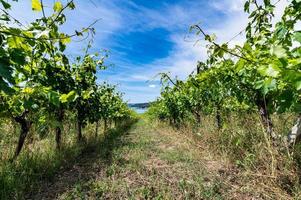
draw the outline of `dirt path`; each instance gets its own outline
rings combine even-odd
[[[128,131],[122,134],[116,134],[111,136],[103,142],[103,146],[97,150],[84,153],[78,161],[71,169],[65,170],[60,173],[54,178],[52,182],[43,183],[38,193],[30,198],[37,199],[222,199],[221,194],[221,182],[219,176],[223,171],[223,167],[220,163],[213,160],[209,153],[205,153],[199,148],[203,148],[198,144],[194,143],[190,138],[177,134],[168,130],[154,128],[144,120],[141,120]]]

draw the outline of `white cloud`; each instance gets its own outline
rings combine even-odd
[[[243,7],[245,0],[214,0],[211,2],[211,6],[220,11],[223,12],[228,13],[226,14],[233,12],[239,12],[243,10]]]
[[[243,11],[244,0],[222,0],[200,1],[182,1],[182,3],[177,3],[167,4],[157,9],[147,8],[139,5],[133,1],[122,1],[118,0],[104,1],[93,0],[98,5],[96,6],[88,1],[84,1],[76,0],[77,7],[76,11],[68,11],[67,16],[67,22],[64,28],[67,32],[80,29],[87,26],[95,20],[101,18],[95,27],[97,33],[95,37],[95,50],[106,48],[110,49],[113,45],[121,48],[123,44],[118,43],[114,40],[116,36],[133,32],[146,32],[156,28],[161,28],[170,32],[169,41],[174,45],[166,57],[157,59],[149,63],[145,63],[137,66],[127,58],[125,54],[114,49],[112,51],[112,62],[117,65],[113,69],[109,68],[105,74],[100,73],[100,80],[105,80],[115,84],[119,84],[118,88],[125,93],[125,99],[129,99],[132,102],[141,102],[149,100],[154,100],[159,94],[159,77],[155,75],[161,72],[171,72],[172,77],[176,76],[181,79],[185,79],[188,75],[194,71],[198,60],[205,60],[207,56],[205,47],[206,43],[202,40],[195,45],[196,37],[191,34],[187,41],[185,37],[190,26],[201,20],[203,28],[210,34],[215,33],[217,36],[217,42],[225,42],[231,40],[230,45],[242,44],[244,40],[244,33],[243,31],[247,24],[248,20],[247,16]],[[31,10],[30,5],[30,1],[19,1],[12,12],[14,16],[27,22],[31,21],[35,16],[41,14],[35,13],[33,17],[31,12],[24,12],[24,10]],[[286,0],[281,0],[277,5],[275,12],[275,21],[279,20],[286,5],[288,4]],[[73,43],[69,50],[71,54],[76,54],[84,47],[83,43]],[[53,0],[44,0],[48,5],[52,4]],[[236,34],[242,31],[241,35]],[[134,84],[126,84],[130,82]]]
[[[181,79],[186,78],[196,67],[197,60],[206,60],[207,55],[204,41],[201,41],[195,45],[196,38],[194,38],[188,42],[184,39],[185,35],[184,31],[180,32],[176,32],[170,36],[170,40],[174,43],[174,47],[167,57],[155,60],[154,62],[144,65],[143,70],[135,70],[134,74],[130,78],[144,80],[150,80],[160,72],[171,72],[172,76],[176,76]],[[248,18],[247,14],[243,12],[243,6],[244,0],[230,0],[228,1],[216,0],[211,3],[212,7],[218,11],[222,12],[225,16],[223,19],[206,30],[209,34],[216,33],[218,42],[226,42],[231,40],[230,45],[243,44],[245,37],[244,30],[248,22]],[[163,26],[170,29],[174,26],[173,22],[187,24],[186,29],[193,23],[188,20],[190,12],[181,12],[185,8],[175,7],[169,9],[172,10],[177,14],[170,15],[163,13],[152,13],[153,18],[151,18],[151,26]],[[277,6],[275,12],[275,19],[279,20],[287,3],[285,0],[281,0]]]
[[[152,84],[148,86],[151,88],[156,88],[156,85]]]
[[[199,7],[194,8],[194,10],[190,12],[185,11],[186,7],[181,7],[178,5],[168,8],[168,12],[175,14],[170,15],[165,12],[152,11],[148,10],[144,13],[146,19],[151,15],[150,19],[148,19],[151,27],[163,27],[167,29],[176,29],[174,23],[178,23],[181,24],[181,31],[173,31],[174,33],[170,35],[170,40],[173,44],[174,48],[169,53],[167,57],[158,59],[150,63],[144,64],[142,68],[144,70],[135,70],[131,76],[134,80],[152,80],[159,72],[170,72],[173,77],[176,76],[181,79],[184,79],[195,70],[197,61],[206,59],[207,55],[207,51],[205,47],[206,44],[202,41],[196,43],[196,37],[189,38],[190,41],[185,40],[189,26],[195,23],[190,19],[193,18],[196,20],[202,17],[202,15],[190,17],[193,15],[199,10]],[[237,5],[233,3],[231,11],[227,12],[224,20],[207,30],[210,33],[216,33],[218,37],[218,41],[226,41],[231,39],[232,37],[243,29],[247,23],[247,18],[242,10],[235,9]],[[233,44],[242,43],[243,39],[243,35],[232,41]]]
[[[248,21],[248,16],[243,10],[245,0],[230,0],[226,1],[222,0],[214,0],[209,4],[214,8],[224,13],[225,17],[218,23],[206,30],[210,34],[216,34],[217,38],[217,42],[223,43],[230,41],[229,44],[232,46],[239,44],[241,45],[245,40],[245,35],[244,30],[247,25]],[[175,48],[167,58],[161,59],[159,61],[165,63],[164,69],[171,72],[175,76],[182,78],[186,77],[196,68],[196,64],[198,60],[205,60],[207,57],[205,45],[207,44],[203,41],[201,41],[194,45],[194,42],[190,42],[184,41],[184,34],[177,34],[177,33],[171,36],[172,40],[175,45]],[[288,1],[282,0],[277,4],[275,11],[275,22],[280,20],[285,8],[288,4]],[[158,60],[153,63],[156,64]]]

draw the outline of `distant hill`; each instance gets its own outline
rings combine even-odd
[[[151,103],[129,103],[128,106],[134,108],[148,108],[149,107]]]

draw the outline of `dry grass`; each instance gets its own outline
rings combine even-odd
[[[188,140],[192,145],[199,148],[199,153],[203,155],[203,161],[206,165],[206,169],[217,177],[217,180],[223,183],[222,192],[222,197],[226,199],[301,199],[301,189],[298,175],[300,170],[298,167],[298,160],[300,153],[298,146],[295,150],[291,149],[289,153],[286,148],[282,147],[280,142],[276,143],[270,140],[263,130],[259,120],[255,115],[238,116],[240,117],[233,116],[227,120],[222,130],[216,130],[213,119],[209,117],[203,119],[202,125],[196,128],[191,124],[187,124],[178,129],[174,129],[165,124],[161,124],[159,129],[163,128],[168,129],[180,138]],[[275,127],[276,133],[286,133],[294,120],[294,116],[274,116]]]
[[[199,149],[192,146],[188,140],[181,140],[175,132],[167,129],[157,129],[151,126],[149,122],[142,120],[125,135],[114,142],[123,144],[112,150],[112,160],[108,162],[102,158],[97,161],[102,168],[95,177],[87,181],[80,182],[62,194],[58,194],[57,199],[75,199],[79,198],[90,199],[221,199],[219,192],[220,183],[214,181],[215,177],[206,171],[206,165],[203,161],[202,156],[199,152]]]
[[[254,116],[248,116],[239,120],[235,116],[228,118],[227,125],[220,131],[216,130],[212,118],[203,118],[203,125],[197,127],[189,125],[184,126],[179,129],[175,129],[166,124],[150,121],[144,118],[127,131],[123,129],[114,131],[105,138],[100,138],[99,142],[87,141],[93,145],[80,150],[73,160],[67,157],[69,162],[68,167],[57,167],[53,169],[52,178],[45,178],[35,185],[32,191],[27,197],[33,199],[240,199],[301,199],[298,175],[298,161],[301,157],[296,146],[295,156],[288,156],[287,151],[274,145],[268,140]],[[47,140],[43,140],[28,147],[34,156],[38,152],[50,153],[50,149],[46,151],[41,146],[49,146]],[[286,130],[290,125],[293,118],[285,123],[276,116],[277,125],[276,130]],[[33,164],[43,166],[38,158]],[[67,139],[63,142],[72,144],[72,140]],[[89,131],[93,136],[93,126]],[[28,169],[40,169],[32,166]],[[53,159],[58,157],[52,156],[48,157]],[[62,166],[61,162],[55,166]]]

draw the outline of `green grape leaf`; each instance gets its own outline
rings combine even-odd
[[[8,66],[9,65],[0,60],[0,77],[2,77],[8,80],[9,81],[13,80],[12,79],[12,68]]]
[[[10,87],[9,86],[7,82],[2,79],[4,78],[0,77],[0,92],[3,91],[8,94],[12,94],[13,93],[13,89]]]
[[[299,42],[300,44],[301,42],[301,31],[297,31],[299,32],[295,32],[294,36],[295,40]]]
[[[40,1],[41,0],[32,0],[32,10],[37,11],[42,11],[42,5]]]
[[[59,95],[58,93],[53,91],[49,91],[47,95],[48,97],[48,99],[53,105],[58,106],[59,106],[60,102]]]
[[[262,82],[261,88],[263,92],[264,95],[268,94],[271,91],[275,89],[276,89],[277,85],[277,84],[276,80],[272,78],[267,78],[269,79],[266,79],[263,81]]]
[[[78,96],[76,92],[74,91],[72,91],[67,94],[62,94],[59,99],[61,103],[65,103],[74,101]]]
[[[10,9],[11,7],[11,5],[3,0],[1,0],[1,2],[2,6],[6,9]]]
[[[69,3],[69,7],[71,10],[75,9],[75,4],[72,2]]]
[[[259,73],[263,76],[273,77],[277,77],[278,76],[280,72],[280,68],[278,66],[271,64],[268,66],[262,66],[258,68]]]
[[[93,92],[93,90],[86,90],[88,91],[84,91],[83,94],[83,99],[89,99],[91,95]]]
[[[63,6],[61,2],[60,1],[56,1],[54,4],[53,9],[55,12],[60,12],[62,10]]]
[[[300,81],[296,81],[295,84],[294,84],[297,90],[301,90],[301,79]]]
[[[246,1],[245,5],[244,6],[244,10],[245,12],[249,12],[250,10],[250,5],[249,1]]]
[[[278,58],[283,58],[287,56],[286,51],[282,46],[272,46],[271,50],[271,54],[276,56]]]
[[[71,37],[67,36],[63,36],[63,39],[61,39],[62,44],[67,44],[71,42]]]

